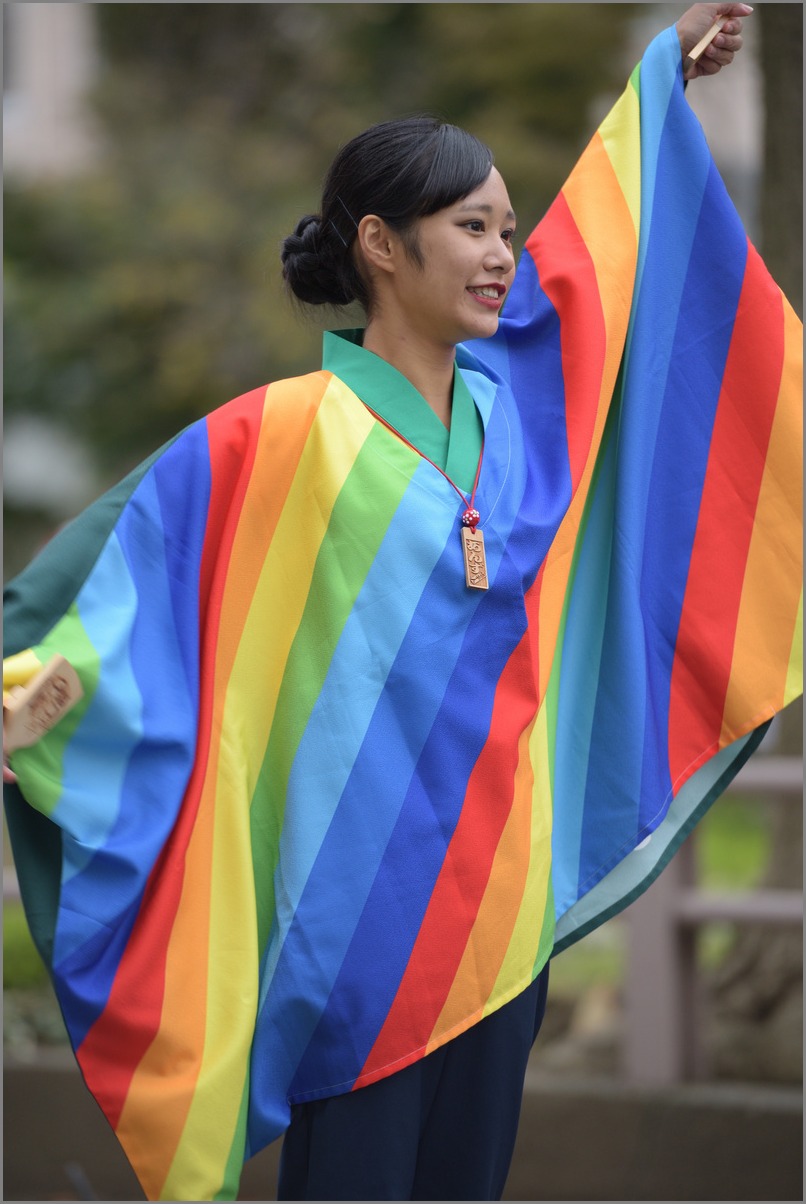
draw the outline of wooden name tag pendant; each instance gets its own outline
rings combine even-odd
[[[462,526],[461,530],[467,587],[484,590],[488,589],[488,581],[483,532],[477,528],[474,532],[467,526]]]
[[[15,685],[4,698],[4,743],[7,752],[31,746],[56,724],[83,696],[83,690],[75,670],[63,656],[56,655],[25,685]]]

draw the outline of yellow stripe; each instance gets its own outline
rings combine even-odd
[[[334,377],[326,390],[281,514],[253,596],[226,691],[226,720],[222,728],[214,805],[215,818],[212,845],[209,960],[212,972],[207,985],[207,1020],[203,1062],[174,1165],[182,1170],[181,1186],[187,1188],[186,1172],[201,1148],[214,1154],[223,1167],[232,1145],[257,1009],[257,941],[253,884],[246,869],[251,863],[249,806],[276,707],[286,662],[305,605],[318,552],[336,499],[375,420],[364,410],[356,411],[354,397]],[[172,1199],[177,1177],[170,1172],[162,1193]],[[235,1014],[233,983],[239,984]],[[255,779],[246,778],[245,768],[251,767]],[[237,583],[238,562],[230,573]],[[227,605],[222,610],[222,625],[226,625]]]
[[[801,590],[793,641],[790,656],[784,693],[784,705],[788,704],[800,695],[803,691],[803,594]]]
[[[552,810],[552,799],[550,786],[547,708],[545,702],[540,708],[530,735],[529,752],[534,771],[532,792],[531,843],[529,871],[518,915],[492,997],[500,997],[510,983],[528,980],[531,974],[545,917],[546,906],[550,904]]]
[[[21,652],[8,657],[3,660],[3,687],[4,693],[17,685],[25,686],[42,669],[43,664],[30,648]]]
[[[236,749],[224,744],[221,753],[233,755],[221,783],[233,772],[241,772],[244,743],[247,761],[258,774],[265,752],[267,734],[273,721],[286,661],[306,603],[318,552],[329,523],[333,505],[375,420],[361,407],[362,420],[358,430],[343,412],[352,397],[335,378],[328,388],[308,440],[253,596],[227,691],[227,712],[250,724],[251,730],[240,729]],[[251,796],[256,781],[247,784]]]
[[[609,402],[621,361],[630,313],[637,252],[637,226],[602,138],[597,133],[591,141],[582,160],[563,188],[563,195],[593,263],[606,329],[606,350],[600,398],[603,403]]]
[[[632,85],[628,84],[627,88],[601,125],[598,131],[612,165],[631,216],[637,240],[640,220],[641,186],[641,170],[640,157],[629,149],[638,146],[640,134],[640,107],[638,95]]]
[[[182,891],[167,950],[162,1011],[159,1030],[136,1070],[116,1130],[150,1198],[204,1198],[225,1160],[217,1142],[202,1143],[191,1164],[192,1173],[171,1174],[199,1076],[207,1020],[205,1010],[197,1003],[206,997],[209,965],[204,951],[209,942],[210,889],[215,796],[210,784],[215,780],[218,750],[215,732],[220,729],[224,690],[240,632],[238,606],[247,612],[252,579],[248,563],[250,543],[244,539],[243,525],[236,531],[221,613],[233,621],[220,624],[215,651],[212,736],[207,765],[199,765],[196,772],[203,776],[196,820],[186,850]],[[268,450],[269,408],[264,407],[253,475],[261,469],[261,449]],[[244,806],[233,806],[233,822]]]

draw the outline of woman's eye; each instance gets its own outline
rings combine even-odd
[[[474,233],[484,233],[486,229],[484,221],[480,219],[473,219],[462,224],[464,227]],[[501,236],[504,242],[510,243],[514,240],[515,230],[511,228],[507,228],[501,232]]]

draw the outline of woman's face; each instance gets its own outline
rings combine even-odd
[[[494,167],[486,180],[470,194],[451,205],[419,220],[414,232],[424,266],[408,258],[395,274],[393,289],[404,319],[412,330],[430,341],[453,345],[466,339],[491,336],[497,329],[500,309],[514,274],[515,266],[512,244],[515,226],[515,217],[503,179]]]

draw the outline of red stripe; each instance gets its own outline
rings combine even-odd
[[[428,1042],[451,987],[484,894],[499,841],[512,805],[519,735],[533,719],[537,709],[537,617],[543,568],[526,598],[531,625],[508,662],[498,683],[488,739],[470,778],[463,808],[410,958],[389,1013],[355,1084],[356,1088],[383,1076],[399,1057],[401,1048],[422,1049]],[[525,247],[535,261],[540,283],[559,316],[569,463],[572,491],[579,485],[590,451],[599,406],[606,346],[606,332],[593,262],[563,195],[559,196]]]
[[[560,318],[560,340],[565,398],[566,432],[572,492],[576,490],[587,462],[599,407],[606,348],[606,330],[594,264],[564,197],[560,194],[527,242],[526,247],[536,266],[541,286]]]
[[[511,733],[520,733],[533,718],[536,704],[532,692],[532,668],[528,631],[507,663],[496,694],[488,739],[474,768],[460,816],[394,1002],[355,1084],[356,1088],[378,1078],[400,1055],[400,1049],[422,1048],[427,1044],[451,987],[486,887],[499,840],[513,803],[513,783],[517,762],[517,741]]]
[[[672,670],[669,725],[670,772],[675,790],[718,747],[746,564],[780,384],[784,345],[782,298],[751,244],[715,419]]]
[[[488,739],[472,772],[464,804],[411,955],[392,1006],[353,1088],[361,1087],[382,1077],[400,1057],[400,1049],[422,1050],[428,1042],[448,996],[484,895],[500,839],[513,804],[513,789],[518,760],[518,737],[533,719],[539,704],[534,692],[539,676],[536,618],[543,575],[543,565],[525,599],[528,627],[503,670],[495,697]],[[416,1053],[399,1063],[416,1060]]]
[[[481,902],[500,838],[512,805],[518,738],[537,712],[536,684],[539,680],[537,625],[543,566],[526,599],[530,628],[510,658],[499,680],[488,739],[470,778],[463,808],[410,958],[388,1016],[354,1086],[358,1087],[381,1077],[399,1056],[400,1048],[421,1049],[427,1044],[451,987]],[[599,407],[606,347],[606,332],[594,265],[565,199],[560,195],[525,246],[535,262],[541,285],[559,315],[570,475],[573,491],[578,486],[588,460]]]
[[[200,618],[202,638],[199,716],[196,762],[174,830],[150,874],[139,913],[121,960],[104,1012],[97,1019],[76,1053],[87,1083],[114,1128],[118,1122],[133,1075],[159,1029],[164,989],[167,950],[182,891],[185,855],[196,818],[210,748],[213,672],[218,636],[218,621],[230,554],[253,465],[260,429],[265,391],[264,387],[245,395],[210,415],[207,420],[211,476],[211,492],[200,574]],[[204,956],[204,934],[199,931],[200,956]]]

